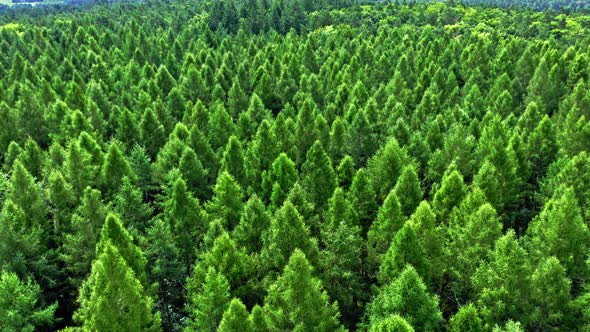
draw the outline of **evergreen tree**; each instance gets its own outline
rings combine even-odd
[[[429,280],[429,273],[430,264],[427,260],[425,251],[418,239],[412,223],[406,223],[396,234],[390,247],[385,255],[383,256],[379,270],[378,279],[382,285],[386,285],[393,281],[403,272],[407,265],[413,266],[423,279]]]
[[[87,187],[81,199],[81,203],[74,212],[71,219],[71,232],[65,235],[63,244],[60,255],[62,260],[66,263],[65,270],[69,273],[70,281],[74,287],[78,287],[91,270],[91,263],[96,256],[96,247],[101,229],[107,215],[107,209],[101,199],[100,191]]]
[[[462,201],[466,194],[466,187],[463,181],[463,176],[456,170],[456,166],[452,164],[445,173],[440,188],[436,192],[433,199],[433,207],[440,220],[446,223],[450,212]]]
[[[231,136],[226,146],[221,163],[221,172],[225,171],[235,179],[239,183],[242,188],[247,188],[248,184],[248,180],[246,176],[246,172],[244,162],[244,156],[242,150],[242,146],[239,140],[235,136]]]
[[[180,251],[182,259],[185,265],[187,272],[195,259],[197,246],[203,238],[203,235],[207,228],[208,218],[205,212],[201,207],[198,200],[189,192],[185,182],[181,177],[175,177],[171,174],[171,184],[167,189],[165,200],[162,202],[163,214],[164,219],[171,227],[176,245]]]
[[[271,203],[274,208],[280,207],[283,203],[295,182],[297,181],[298,175],[295,164],[285,153],[281,153],[273,162],[271,168],[267,171],[263,173],[262,180],[262,187],[266,201]]]
[[[367,236],[367,255],[368,263],[373,266],[372,269],[376,269],[381,263],[382,257],[388,250],[397,232],[403,227],[405,220],[401,213],[401,209],[398,197],[392,189],[378,212],[377,218],[370,226]]]
[[[354,178],[348,194],[348,199],[356,212],[364,235],[368,230],[371,223],[374,219],[378,208],[376,200],[376,196],[368,174],[364,169],[359,169]]]
[[[567,275],[571,278],[575,290],[588,279],[588,272],[586,264],[590,233],[587,226],[584,222],[573,189],[561,187],[556,191],[554,195],[545,205],[544,209],[530,225],[527,231],[527,247],[536,260],[542,260],[554,255],[567,271]]]
[[[228,309],[224,313],[221,322],[217,331],[222,332],[253,332],[254,330],[252,322],[249,318],[248,312],[244,304],[238,299],[234,299],[230,303]]]
[[[450,323],[450,331],[455,332],[461,332],[465,331],[472,332],[481,332],[485,331],[482,321],[478,314],[477,308],[473,304],[469,304],[459,308],[459,311],[451,318]]]
[[[338,305],[329,303],[328,294],[323,290],[321,281],[312,275],[312,267],[301,250],[295,249],[292,254],[280,277],[269,287],[268,294],[265,299],[265,310],[268,316],[271,330],[332,331],[344,331],[339,322]]]
[[[477,294],[477,306],[486,327],[490,328],[497,323],[502,323],[512,319],[518,319],[522,322],[528,323],[532,320],[530,306],[530,280],[532,273],[530,264],[525,251],[520,247],[513,231],[509,231],[506,235],[497,240],[489,262],[480,266],[472,277],[472,282]]]
[[[186,309],[190,317],[188,324],[184,331],[190,332],[197,331],[216,331],[223,317],[223,315],[230,303],[229,284],[224,276],[212,267],[210,267],[202,284],[196,289],[189,291],[188,298],[188,303]]]
[[[380,201],[384,200],[385,198],[394,187],[397,182],[398,178],[401,174],[406,157],[404,152],[400,147],[398,143],[395,139],[390,139],[368,162],[367,169],[371,177],[371,181],[374,189],[377,195],[377,199]]]
[[[16,274],[4,270],[0,275],[0,324],[3,330],[10,331],[32,332],[44,326],[51,326],[54,322],[54,314],[57,308],[57,303],[51,305],[46,307],[40,303],[41,291],[39,285],[29,280],[25,282],[21,281]]]
[[[387,318],[381,320],[371,325],[369,331],[372,332],[413,332],[414,330],[410,324],[403,318],[398,315],[394,314]]]
[[[539,264],[531,279],[532,298],[534,303],[539,309],[538,319],[533,323],[538,329],[548,331],[552,330],[556,331],[565,329],[566,318],[567,310],[570,304],[570,287],[571,283],[566,275],[566,271],[562,266],[557,258],[551,257]]]
[[[423,192],[421,186],[415,167],[410,165],[404,167],[400,176],[394,188],[395,193],[400,200],[401,209],[404,216],[408,217],[412,215],[422,200],[423,196]]]
[[[97,259],[93,262],[91,274],[81,287],[79,299],[80,307],[74,316],[75,320],[81,324],[83,330],[152,331],[160,331],[160,319],[159,314],[153,314],[153,303],[151,298],[147,296],[141,281],[136,276],[134,269],[127,264],[127,261],[108,238],[102,245]]]
[[[324,151],[319,141],[316,141],[307,153],[307,158],[302,167],[301,178],[303,187],[307,190],[311,200],[317,209],[321,209],[328,200],[333,192],[337,184],[337,177],[330,160]]]
[[[109,213],[106,218],[100,233],[100,239],[96,246],[96,254],[98,258],[108,245],[116,246],[117,254],[124,260],[127,267],[131,269],[136,279],[141,282],[143,287],[147,287],[146,266],[146,258],[142,251],[137,245],[133,243],[133,239],[124,226],[118,216],[112,213]]]
[[[367,306],[366,315],[368,321],[371,325],[376,324],[394,314],[400,315],[406,319],[409,324],[419,331],[432,331],[437,330],[442,320],[442,315],[438,307],[438,301],[437,297],[429,294],[425,285],[419,275],[413,267],[408,265],[394,281],[384,286],[377,297]]]
[[[226,172],[222,172],[218,178],[214,189],[213,198],[207,203],[206,208],[211,217],[221,219],[224,226],[228,230],[233,230],[240,220],[240,215],[244,204],[242,190],[240,186],[230,174]]]
[[[296,249],[300,249],[312,262],[316,262],[318,253],[317,241],[310,237],[309,230],[303,221],[301,216],[291,201],[287,200],[283,206],[277,211],[272,219],[267,233],[265,238],[261,256],[265,265],[274,270],[280,270],[286,265],[289,258]]]
[[[233,237],[239,245],[245,248],[248,253],[259,253],[262,248],[264,235],[272,221],[264,205],[257,195],[253,194],[245,205],[240,218],[240,221],[232,233]]]
[[[123,154],[117,144],[114,143],[110,145],[101,170],[101,175],[103,183],[103,187],[107,197],[111,197],[114,196],[120,187],[122,177],[127,177],[134,184],[137,180],[137,176],[133,171],[127,159]]]

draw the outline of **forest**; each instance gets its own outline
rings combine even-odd
[[[172,2],[149,0],[144,3],[97,4],[92,6],[5,10],[0,13],[0,331],[182,331],[187,332],[362,331],[369,332],[420,331],[590,331],[590,16],[583,10],[496,6],[500,0],[483,6],[458,3],[360,3],[344,0],[180,0]]]

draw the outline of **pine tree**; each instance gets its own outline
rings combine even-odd
[[[193,290],[198,289],[206,279],[207,271],[212,267],[226,279],[230,288],[231,295],[235,297],[241,297],[251,296],[253,292],[249,281],[254,265],[252,259],[243,248],[239,248],[227,232],[222,231],[220,235],[216,237],[211,246],[203,253],[199,257],[192,274],[188,281],[188,289]]]
[[[30,225],[23,210],[10,200],[6,200],[0,214],[0,270],[15,273],[21,278],[38,278],[37,280],[43,279],[45,285],[51,279],[52,275],[47,271],[49,267],[47,247],[44,243],[46,242],[45,235],[40,225]]]
[[[477,307],[487,328],[491,328],[494,324],[512,319],[518,319],[526,325],[531,320],[530,299],[530,280],[532,273],[531,267],[526,252],[520,247],[513,231],[509,231],[506,235],[497,240],[489,261],[478,268],[472,278],[472,282],[477,294]]]
[[[47,221],[48,207],[42,190],[33,177],[27,170],[19,160],[14,162],[11,180],[11,184],[7,191],[5,200],[9,200],[21,209],[26,219],[25,227],[39,227],[46,237],[51,227]],[[44,242],[48,240],[45,237]]]
[[[538,318],[533,324],[537,326],[538,329],[546,331],[552,330],[556,331],[566,329],[566,316],[568,308],[570,304],[570,289],[571,283],[566,275],[566,271],[557,258],[550,257],[546,260],[541,262],[533,274],[531,280],[532,299],[534,303],[540,310]]]
[[[357,166],[364,166],[369,157],[373,156],[378,147],[377,142],[377,138],[372,126],[370,124],[364,111],[365,110],[361,110],[355,114],[349,129],[349,133],[351,145],[351,155],[355,160]]]
[[[100,233],[100,239],[96,246],[96,254],[98,258],[109,245],[114,246],[117,251],[117,254],[124,260],[127,267],[131,269],[136,279],[141,283],[144,288],[147,287],[146,266],[147,262],[145,256],[142,251],[137,245],[133,243],[133,239],[124,226],[118,216],[112,213],[109,213],[106,218]]]
[[[238,299],[234,298],[230,303],[228,309],[224,313],[221,322],[217,331],[222,332],[253,332],[254,330],[252,323],[253,322],[249,319],[249,315],[245,305]]]
[[[348,199],[351,203],[358,216],[358,218],[364,234],[366,233],[375,217],[378,207],[376,200],[376,195],[370,180],[369,174],[368,174],[365,169],[360,168],[357,172],[352,182],[348,195]]]
[[[309,159],[309,154],[308,150],[312,147],[319,138],[319,134],[315,129],[314,123],[315,121],[315,104],[308,94],[298,111],[295,131],[295,135],[297,147],[297,165],[302,165],[305,160]]]
[[[371,181],[374,189],[377,195],[377,199],[380,201],[384,200],[385,198],[394,187],[402,171],[404,163],[406,160],[405,152],[401,149],[398,143],[395,139],[390,139],[368,162],[367,169],[371,177]]]
[[[400,200],[401,209],[404,216],[408,217],[412,215],[422,200],[423,196],[423,193],[419,179],[414,166],[410,165],[404,167],[400,176],[394,188],[395,193]]]
[[[296,249],[300,249],[312,262],[316,262],[318,253],[317,241],[310,237],[309,230],[303,221],[301,216],[291,201],[287,200],[283,206],[277,211],[271,221],[268,231],[264,239],[264,243],[261,255],[263,261],[268,268],[280,271],[287,263],[288,259]]]
[[[115,196],[113,200],[114,205],[113,210],[124,220],[126,220],[127,226],[133,232],[138,232],[143,234],[143,232],[147,226],[147,221],[151,218],[153,211],[150,205],[143,202],[143,193],[126,177],[124,177],[119,191]]]
[[[272,330],[324,331],[344,331],[338,320],[339,318],[338,305],[329,303],[328,294],[323,290],[321,281],[312,276],[312,267],[301,250],[295,249],[292,254],[280,277],[269,287],[268,294],[265,299],[265,310],[268,315],[270,325]]]
[[[0,274],[0,324],[5,331],[13,331],[32,332],[44,326],[46,327],[51,326],[54,322],[54,314],[57,308],[57,303],[45,307],[40,303],[41,291],[39,285],[29,280],[25,282],[21,281],[16,274],[5,271]]]
[[[281,153],[273,162],[271,168],[262,174],[262,188],[264,195],[265,201],[270,202],[275,209],[282,205],[295,182],[297,181],[298,175],[295,164],[285,153]]]
[[[333,300],[338,302],[344,320],[348,322],[355,322],[359,319],[358,302],[364,300],[365,296],[362,289],[364,285],[361,275],[362,267],[363,245],[363,240],[361,236],[361,230],[359,226],[343,220],[337,223],[326,232],[322,233],[322,240],[324,247],[320,254],[320,265],[322,272],[322,280],[325,285],[325,289]]]
[[[479,316],[477,309],[473,304],[467,304],[467,305],[460,307],[458,312],[451,318],[450,323],[450,331],[455,332],[461,332],[465,331],[472,332],[481,332],[485,331],[482,320]]]
[[[543,210],[536,219],[532,221],[527,231],[527,247],[536,260],[542,260],[554,255],[567,271],[567,275],[571,278],[574,291],[589,278],[586,263],[590,234],[587,226],[584,221],[574,193],[572,188],[560,187],[546,204]]]
[[[107,214],[107,210],[105,205],[101,199],[100,191],[88,187],[84,192],[80,204],[73,214],[71,221],[71,232],[64,235],[64,241],[60,254],[61,258],[65,263],[65,269],[68,273],[71,282],[74,287],[79,287],[90,271],[92,262],[96,256],[96,245],[102,227]]]
[[[81,196],[88,185],[89,185],[93,182],[96,170],[90,161],[90,157],[80,146],[78,140],[72,140],[69,145],[64,165],[65,175],[69,182],[72,186],[74,191],[77,196]]]
[[[232,233],[233,237],[239,245],[245,248],[248,253],[258,253],[261,251],[263,244],[263,236],[271,223],[271,219],[264,205],[255,193],[250,198],[245,205],[240,218],[240,221]]]
[[[156,303],[156,308],[160,313],[162,320],[162,327],[166,330],[172,329],[179,325],[182,318],[181,311],[184,300],[184,281],[186,274],[186,267],[184,263],[179,249],[176,244],[170,224],[160,219],[156,219],[146,231],[146,246],[145,253],[147,260],[148,269],[147,274],[149,282],[155,284],[157,288],[158,300]]]
[[[344,122],[341,117],[337,117],[332,123],[330,134],[330,156],[333,164],[338,164],[343,157],[349,152],[349,138],[347,130]]]
[[[110,145],[101,170],[103,189],[107,197],[113,197],[119,189],[121,184],[121,178],[126,177],[134,184],[137,180],[137,176],[133,171],[127,159],[123,154],[117,144],[114,143]]]
[[[140,133],[141,143],[152,160],[157,156],[161,148],[166,143],[165,129],[159,119],[157,114],[150,108],[148,108],[144,112],[140,122]]]
[[[244,157],[242,150],[242,146],[240,142],[237,137],[231,136],[226,146],[221,162],[221,171],[226,172],[230,175],[239,183],[242,188],[247,188],[248,184],[248,180],[246,174],[245,164]]]
[[[307,159],[303,165],[301,174],[302,184],[309,194],[311,200],[315,205],[316,209],[321,209],[331,196],[337,184],[337,177],[330,160],[324,151],[319,141],[316,141],[307,153]]]
[[[188,295],[189,301],[185,310],[189,313],[190,318],[187,326],[185,332],[208,331],[216,331],[230,302],[229,286],[226,278],[212,267],[210,267],[207,272],[203,283],[196,289],[190,290]]]
[[[151,298],[147,295],[141,282],[136,276],[134,269],[127,264],[128,260],[123,257],[112,242],[107,239],[102,245],[98,257],[92,264],[92,272],[82,286],[79,297],[80,307],[73,318],[81,324],[83,330],[92,331],[114,330],[123,331],[160,331],[160,319],[159,314],[153,314],[153,303]]]
[[[406,223],[396,234],[391,245],[388,250],[382,258],[378,276],[378,280],[382,285],[386,285],[393,281],[403,272],[407,265],[413,266],[423,279],[428,283],[430,264],[427,260],[426,253],[418,239],[412,223]]]
[[[472,287],[470,278],[480,266],[488,261],[494,248],[495,243],[502,235],[502,225],[493,207],[488,203],[481,205],[468,215],[463,217],[466,220],[462,223],[453,224],[448,230],[448,243],[444,249],[447,257],[447,268],[453,290],[458,298],[471,298]]]
[[[202,239],[208,223],[208,219],[199,202],[188,189],[184,180],[180,177],[175,177],[171,175],[171,184],[167,189],[165,198],[162,204],[164,220],[171,226],[176,245],[180,251],[185,268],[187,272],[194,261],[196,253],[196,248]]]
[[[212,219],[217,218],[221,219],[225,228],[230,231],[240,222],[240,216],[244,203],[242,189],[235,179],[228,172],[222,172],[218,178],[214,189],[213,198],[207,203],[206,208]]]
[[[408,224],[412,226],[416,232],[419,246],[423,248],[426,259],[429,262],[428,275],[424,277],[424,281],[430,281],[434,288],[442,277],[443,272],[446,268],[444,261],[443,250],[445,243],[444,233],[446,229],[442,227],[438,226],[435,214],[428,203],[424,201],[419,205],[417,210],[412,216]]]
[[[463,177],[457,170],[455,164],[451,164],[445,173],[440,188],[435,193],[432,205],[439,218],[442,222],[446,223],[449,215],[455,206],[456,207],[462,201],[466,194],[466,187],[463,181]]]
[[[437,297],[429,294],[426,286],[419,275],[413,267],[407,266],[403,271],[394,281],[384,286],[377,297],[369,304],[366,310],[368,321],[371,325],[376,324],[394,314],[400,315],[402,317],[418,331],[433,331],[438,329],[442,319],[442,315],[438,307],[438,301]]]
[[[414,332],[413,327],[403,318],[398,315],[394,314],[371,325],[369,331],[372,332]]]
[[[373,270],[376,270],[381,263],[382,257],[388,250],[397,232],[403,227],[405,220],[401,213],[401,209],[398,197],[392,189],[382,205],[379,209],[376,220],[371,225],[367,234],[367,259]]]
[[[191,191],[200,199],[203,200],[209,196],[208,179],[208,173],[192,148],[186,147],[183,152],[178,165],[179,170]]]
[[[350,202],[346,197],[345,192],[342,188],[339,187],[335,189],[333,194],[328,203],[328,208],[326,221],[323,225],[326,231],[330,232],[336,229],[342,223],[346,224],[348,227],[357,226],[361,226],[358,220],[358,216]]]

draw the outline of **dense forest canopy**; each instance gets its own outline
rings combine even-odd
[[[590,328],[590,17],[578,11],[569,13],[518,8],[468,7],[451,3],[379,3],[360,5],[348,1],[256,0],[207,2],[183,0],[174,2],[124,3],[65,9],[13,10],[0,13],[0,325],[4,331],[303,331],[583,331]]]

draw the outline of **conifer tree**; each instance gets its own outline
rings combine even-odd
[[[376,195],[371,182],[369,175],[366,170],[361,168],[357,172],[352,182],[348,195],[348,199],[351,203],[358,216],[358,218],[364,234],[368,231],[370,225],[374,218],[378,208],[376,200]]]
[[[149,282],[154,284],[157,288],[158,300],[156,303],[156,308],[160,313],[162,320],[162,325],[163,329],[172,329],[179,325],[182,318],[181,311],[184,299],[184,280],[187,274],[185,265],[182,258],[181,253],[176,243],[170,224],[160,219],[156,219],[146,231],[146,246],[145,253],[148,265],[147,275]]]
[[[371,325],[376,324],[394,314],[400,315],[406,319],[409,324],[419,331],[432,331],[437,330],[442,320],[442,315],[438,307],[438,301],[437,297],[429,294],[426,286],[419,275],[413,267],[407,266],[394,281],[384,286],[377,297],[367,306],[366,313],[368,321]]]
[[[101,173],[103,187],[107,197],[113,197],[120,187],[122,177],[127,177],[134,184],[137,180],[137,176],[133,171],[127,159],[123,154],[117,144],[114,143],[109,146],[109,149],[102,166]]]
[[[330,303],[327,293],[323,289],[321,281],[312,275],[312,267],[301,250],[295,249],[292,254],[280,277],[269,287],[268,294],[265,299],[265,310],[269,319],[270,326],[272,330],[340,331],[344,330],[338,321],[339,317],[338,306]]]
[[[175,177],[171,174],[171,184],[167,189],[165,200],[162,202],[163,212],[163,217],[171,226],[176,245],[180,251],[183,262],[187,271],[194,261],[197,247],[202,238],[207,226],[207,216],[201,207],[198,200],[189,192],[185,182],[181,177]]]
[[[213,197],[208,203],[207,201],[206,209],[212,218],[220,218],[225,228],[230,231],[240,222],[240,216],[244,203],[242,189],[235,179],[228,173],[224,171],[225,172],[220,173],[213,191]]]
[[[546,204],[543,210],[539,215],[530,225],[527,231],[527,247],[537,260],[542,260],[554,255],[566,270],[573,283],[574,290],[588,279],[588,272],[585,264],[588,249],[590,233],[587,226],[584,222],[572,188],[560,187]]]
[[[303,165],[301,174],[302,184],[310,196],[311,201],[315,204],[316,209],[322,208],[332,194],[337,184],[337,177],[330,160],[324,151],[319,141],[316,141],[307,153],[307,159]]]
[[[422,200],[423,196],[423,192],[421,186],[415,167],[410,165],[404,167],[400,176],[394,188],[395,193],[400,200],[401,209],[404,216],[408,217],[412,215]]]
[[[394,187],[403,169],[403,165],[406,160],[405,154],[395,139],[391,139],[369,160],[367,169],[371,177],[371,181],[374,189],[377,195],[377,199],[380,201],[384,200],[385,198]]]
[[[296,249],[300,249],[310,261],[316,262],[318,253],[317,242],[315,239],[310,237],[309,230],[303,221],[301,216],[291,201],[287,200],[283,206],[277,211],[271,221],[268,231],[265,238],[261,256],[266,265],[271,269],[280,270],[285,266],[289,258]]]
[[[530,279],[532,274],[531,267],[526,252],[520,246],[513,231],[509,231],[506,235],[497,240],[489,262],[480,266],[472,277],[472,282],[477,294],[477,306],[486,327],[490,328],[497,323],[518,319],[525,324],[531,321],[530,298]]]
[[[21,281],[15,273],[4,271],[0,274],[0,324],[5,331],[14,331],[31,332],[43,327],[47,327],[54,323],[54,314],[57,308],[57,303],[44,307],[40,301],[41,295],[41,291],[39,285],[30,280],[25,282]]]
[[[398,315],[394,314],[371,325],[369,331],[372,332],[413,332],[414,330],[410,324],[403,318]]]
[[[98,241],[99,235],[107,214],[107,210],[101,199],[100,191],[88,187],[84,192],[80,204],[73,214],[71,221],[71,233],[65,234],[64,241],[60,254],[61,258],[66,264],[65,269],[68,273],[70,277],[70,281],[74,287],[78,287],[88,274],[91,268],[91,263],[96,256],[96,244]]]
[[[226,278],[212,267],[210,267],[207,272],[203,283],[196,289],[189,291],[187,308],[186,309],[190,317],[188,324],[185,331],[189,332],[204,331],[215,331],[222,320],[224,313],[229,305],[230,301],[229,286]]]
[[[222,332],[253,332],[254,330],[252,323],[253,322],[249,319],[249,315],[245,305],[238,299],[234,298],[230,303],[227,310],[224,313],[221,322],[217,331]]]
[[[240,221],[234,230],[232,234],[238,245],[244,247],[248,253],[259,253],[262,248],[264,235],[272,221],[264,205],[255,193],[250,198],[245,205],[240,217]]]
[[[106,247],[110,245],[115,246],[117,253],[124,261],[127,267],[132,270],[135,278],[141,283],[144,288],[147,288],[146,265],[147,261],[142,251],[137,245],[133,243],[133,239],[124,226],[118,216],[112,213],[109,213],[106,218],[100,233],[100,239],[96,246],[96,254],[98,258],[101,255],[103,251],[107,250]]]
[[[454,207],[455,207],[462,201],[466,194],[466,187],[463,181],[463,177],[457,170],[455,164],[451,164],[445,173],[440,188],[435,193],[433,201],[433,207],[438,216],[443,223],[447,222],[447,218]]]
[[[367,236],[367,255],[368,263],[374,267],[371,268],[376,269],[381,263],[381,258],[388,250],[397,232],[403,227],[405,220],[401,213],[401,208],[398,197],[392,189],[382,205],[379,209],[376,220],[370,226]]]
[[[267,171],[263,173],[262,180],[262,187],[264,195],[266,201],[272,203],[272,206],[276,208],[280,207],[283,203],[295,182],[297,181],[298,175],[295,164],[285,153],[281,153],[273,162],[271,168]]]
[[[209,195],[208,182],[208,173],[192,148],[186,147],[182,153],[182,155],[179,161],[178,168],[191,191],[200,199],[203,200]]]
[[[239,140],[235,136],[231,136],[226,146],[221,162],[221,171],[226,172],[230,175],[239,183],[242,188],[247,188],[248,184],[248,180],[246,174],[244,155],[242,151],[242,146]]]
[[[112,330],[129,331],[160,331],[160,319],[159,314],[153,314],[153,301],[146,293],[141,281],[137,277],[134,269],[127,264],[127,261],[111,241],[108,239],[101,245],[98,257],[93,263],[91,274],[81,287],[79,299],[80,307],[74,316],[75,320],[81,324],[83,330],[92,331]]]
[[[44,242],[48,240],[46,237],[49,233],[51,226],[47,221],[48,207],[42,190],[33,177],[27,170],[19,160],[14,162],[11,180],[11,184],[7,191],[5,199],[9,200],[22,210],[26,219],[25,227],[39,227],[44,235]]]
[[[429,280],[429,273],[430,264],[427,260],[425,251],[418,239],[412,223],[406,223],[396,234],[391,245],[381,261],[378,277],[379,282],[383,285],[387,285],[398,277],[408,265],[412,265],[423,280]]]
[[[474,305],[470,303],[464,306],[460,307],[457,313],[451,318],[450,323],[450,331],[455,332],[461,332],[465,331],[476,332],[481,332],[485,331],[482,320],[479,316],[477,309]]]
[[[570,291],[571,283],[566,275],[566,271],[560,263],[558,259],[554,257],[550,257],[546,260],[541,262],[533,274],[531,280],[532,299],[534,303],[539,309],[538,319],[532,324],[537,326],[541,330],[558,330],[566,328],[566,317],[570,303]]]

